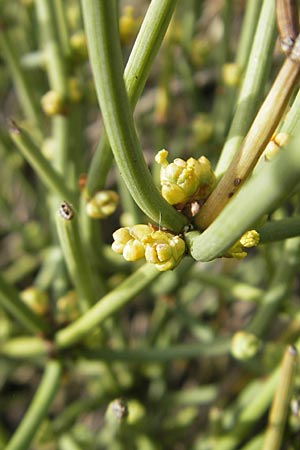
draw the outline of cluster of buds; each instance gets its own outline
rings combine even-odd
[[[289,134],[281,132],[278,132],[280,133],[274,135],[270,141],[268,143],[263,153],[265,161],[269,161],[273,159],[279,152],[281,148],[285,146],[288,143],[290,136]]]
[[[66,106],[63,98],[60,93],[57,92],[53,90],[50,90],[44,94],[41,99],[41,105],[44,112],[47,116],[62,115],[66,113]]]
[[[119,201],[119,197],[117,193],[113,191],[109,190],[102,190],[104,191],[99,191],[94,194],[93,197],[89,199],[86,205],[86,209],[87,215],[94,219],[102,219],[106,218],[112,214],[113,214],[117,207]]]
[[[191,157],[186,161],[180,158],[176,158],[172,163],[168,163],[167,158],[168,154],[167,150],[160,150],[155,158],[156,162],[162,166],[160,174],[161,188],[162,195],[169,204],[174,205],[177,209],[182,210],[185,205],[195,202],[200,202],[206,199],[212,191],[215,185],[216,179],[214,173],[211,168],[210,162],[206,157],[202,156],[198,159]]]
[[[230,347],[231,353],[236,359],[241,360],[247,360],[254,357],[258,352],[261,346],[261,342],[258,337],[251,333],[244,331],[236,332],[232,338]]]
[[[227,251],[223,256],[230,258],[234,258],[241,259],[245,258],[247,255],[247,251],[246,253],[245,249],[257,246],[259,243],[260,238],[259,233],[255,230],[250,230],[246,232],[245,232],[239,240],[231,247]]]
[[[49,299],[47,293],[34,286],[30,286],[22,291],[20,295],[22,301],[32,310],[37,314],[41,316],[46,314],[49,310]]]
[[[112,250],[121,255],[128,261],[136,261],[144,257],[145,257],[146,261],[155,265],[159,271],[165,271],[175,268],[185,253],[185,242],[178,236],[162,230],[155,230],[152,226],[148,225],[139,224],[131,227],[121,228],[115,231],[113,234],[114,241],[112,245]]]

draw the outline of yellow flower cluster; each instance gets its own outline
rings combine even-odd
[[[227,251],[224,255],[225,257],[241,259],[245,258],[247,255],[247,251],[246,253],[245,248],[249,248],[254,247],[258,245],[260,239],[259,234],[256,230],[250,230],[246,232],[245,232],[239,240],[231,247]]]
[[[138,224],[131,227],[121,228],[115,231],[113,234],[114,241],[112,245],[112,250],[121,255],[128,261],[136,261],[144,257],[145,257],[146,261],[155,265],[159,271],[164,271],[172,269],[179,263],[185,252],[185,243],[180,237],[161,230],[155,230],[149,225]]]
[[[95,193],[93,197],[89,199],[86,205],[86,209],[87,215],[94,219],[101,219],[106,218],[112,214],[113,214],[117,207],[119,200],[119,196],[115,191],[107,190],[102,190],[104,191],[99,191]]]
[[[162,195],[169,204],[182,206],[192,202],[206,199],[213,189],[216,181],[215,176],[211,168],[209,160],[206,157],[202,156],[198,159],[190,158],[186,161],[180,158],[176,158],[173,163],[168,163],[167,158],[168,154],[167,150],[161,150],[155,157],[156,162],[162,166],[160,174],[161,188]]]

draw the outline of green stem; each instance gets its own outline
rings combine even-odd
[[[132,50],[124,72],[124,79],[129,100],[133,109],[141,94],[148,76],[154,59],[158,51],[168,26],[177,2],[177,0],[152,0],[146,14]],[[99,142],[89,169],[86,187],[89,194],[95,193],[95,191],[103,189],[107,173],[112,162],[112,155],[106,133],[103,130],[103,134]]]
[[[81,450],[81,448],[72,437],[70,434],[65,433],[59,438],[58,447],[61,450]]]
[[[249,301],[260,302],[264,291],[258,288],[254,287],[249,284],[234,279],[227,276],[222,275],[202,270],[198,271],[194,270],[191,275],[194,279],[198,280],[205,285],[217,288],[223,293],[227,295],[229,294],[234,299],[245,301]]]
[[[66,348],[79,341],[84,336],[90,332],[93,327],[99,324],[108,317],[116,312],[127,303],[136,295],[144,289],[159,276],[159,272],[153,265],[145,264],[138,269],[135,273],[130,276],[122,283],[118,287],[111,291],[101,299],[88,311],[82,316],[70,325],[56,333],[55,340],[58,348]]]
[[[62,369],[61,364],[57,361],[53,360],[48,362],[42,379],[33,399],[20,424],[6,447],[6,450],[28,450],[33,439],[49,409],[59,385]]]
[[[265,214],[273,210],[276,206],[281,201],[293,191],[294,187],[299,184],[300,170],[300,164],[297,139],[293,139],[285,151],[280,153],[275,159],[270,162],[263,162],[253,175],[236,194],[219,215],[209,228],[201,234],[197,232],[186,233],[185,237],[191,254],[196,260],[204,261],[208,261],[220,256],[235,242],[237,241],[244,232],[252,228],[257,221]]]
[[[56,216],[56,221],[59,238],[69,273],[77,291],[79,303],[82,311],[85,311],[95,302],[96,298],[93,280],[93,276],[89,262],[83,246],[81,240],[76,214],[74,214],[70,206],[65,206],[70,209],[72,216],[70,219],[64,217],[58,212]]]
[[[261,0],[247,0],[246,8],[243,20],[242,28],[238,46],[236,58],[236,62],[243,72],[246,66],[253,41],[255,32],[255,29],[258,22],[261,5]]]
[[[296,216],[294,217],[290,217],[280,220],[268,222],[260,228],[258,230],[260,237],[260,243],[263,244],[287,239],[295,237],[300,236],[300,216]]]
[[[13,338],[1,344],[0,349],[0,355],[10,358],[14,359],[29,360],[27,359],[46,358],[53,349],[52,345],[50,342],[37,337],[20,336],[20,337]]]
[[[33,85],[29,83],[24,71],[21,67],[15,50],[7,32],[3,28],[0,31],[0,45],[2,49],[4,57],[8,65],[13,79],[20,102],[25,114],[39,130],[40,133],[42,128],[41,112],[37,105],[34,92],[32,89]]]
[[[34,143],[27,132],[13,122],[12,122],[10,130],[11,137],[24,157],[37,173],[42,181],[52,192],[57,194],[61,198],[71,203],[76,207],[78,200],[76,193],[72,191],[66,186],[65,181],[56,170],[52,167],[47,159],[43,155],[38,147]]]
[[[262,382],[256,392],[256,394],[250,402],[243,409],[240,413],[232,430],[227,435],[217,438],[214,442],[214,448],[221,450],[232,450],[237,448],[239,444],[251,430],[255,425],[258,420],[266,411],[271,401],[278,383],[279,373],[279,369],[276,369],[266,381]]]
[[[29,332],[36,333],[42,332],[45,333],[49,332],[49,326],[42,318],[38,316],[30,309],[22,301],[19,297],[18,291],[6,282],[0,273],[0,302],[1,306],[20,322]]]
[[[246,330],[258,336],[262,336],[267,332],[274,317],[280,306],[290,295],[292,281],[299,266],[299,256],[300,238],[295,238],[286,241],[284,251],[278,264],[269,288],[261,299],[261,303],[254,317],[248,325]]]
[[[54,0],[54,11],[55,13],[58,32],[59,39],[61,48],[65,57],[69,57],[71,53],[71,49],[68,28],[68,26],[66,18],[66,7],[64,4],[63,0]]]
[[[127,97],[123,78],[122,57],[120,46],[117,38],[118,34],[115,6],[114,2],[90,0],[82,0],[82,5],[92,68],[99,102],[101,109],[106,130],[117,165],[132,196],[141,210],[153,220],[158,223],[162,212],[162,225],[174,231],[180,231],[186,223],[186,219],[165,202],[155,186],[145,162],[135,129],[130,105]]]
[[[230,163],[234,155],[240,146],[254,118],[258,105],[262,98],[266,79],[272,56],[272,50],[275,40],[275,2],[272,0],[264,0],[261,11],[245,75],[244,80],[239,97],[235,114],[223,149],[216,168],[216,172],[218,176],[222,175],[225,171]]]
[[[162,362],[185,358],[185,359],[218,356],[228,354],[230,346],[229,340],[222,338],[214,341],[210,341],[208,346],[207,342],[203,343],[182,344],[176,346],[145,348],[146,347],[132,349],[118,350],[105,349],[93,352],[85,351],[84,356],[93,359],[99,359],[112,362],[112,361],[135,362],[143,363],[148,362]]]
[[[67,96],[67,83],[66,72],[64,64],[64,61],[58,41],[57,36],[57,29],[54,16],[53,5],[49,0],[37,0],[36,3],[37,13],[40,30],[42,34],[43,45],[45,53],[47,71],[51,88],[61,95],[64,100]]]
[[[283,437],[284,426],[285,427],[291,399],[294,378],[296,366],[297,352],[294,347],[290,346],[285,353],[282,363],[278,385],[273,402],[269,417],[269,422],[262,450],[280,450]]]

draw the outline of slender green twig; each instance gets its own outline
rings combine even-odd
[[[297,350],[291,346],[285,352],[281,367],[277,390],[276,391],[269,417],[269,422],[262,450],[280,450],[283,437],[283,433],[288,413],[291,397],[296,366]]]
[[[239,444],[252,429],[257,421],[267,409],[271,401],[278,383],[279,373],[279,369],[276,369],[270,376],[269,378],[261,383],[251,401],[243,409],[238,416],[234,426],[227,435],[221,436],[214,440],[214,445],[217,450],[231,450],[238,447]]]
[[[50,87],[53,89],[65,99],[67,95],[67,83],[66,72],[62,55],[58,42],[56,32],[57,31],[52,3],[47,0],[36,0],[37,15],[42,35],[43,46],[45,54],[47,71],[49,76]]]
[[[7,283],[0,273],[0,302],[1,306],[20,322],[24,327],[32,333],[37,333],[41,332],[45,333],[49,332],[49,328],[48,324],[44,320],[44,319],[38,316],[30,309],[27,306],[19,297],[18,291],[12,286]]]
[[[237,51],[236,58],[236,62],[243,73],[246,66],[251,48],[254,38],[255,30],[258,20],[261,7],[261,0],[247,0],[243,21],[241,33],[239,41],[239,45]]]
[[[50,342],[38,337],[19,336],[15,338],[10,339],[0,345],[0,355],[7,357],[11,359],[30,360],[28,359],[44,358],[48,356],[54,348]]]
[[[64,203],[60,208],[60,209],[56,216],[56,221],[59,238],[69,273],[75,286],[82,311],[86,311],[95,301],[97,297],[96,296],[90,264],[81,241],[76,215],[69,204]],[[66,208],[69,215],[66,215]]]
[[[150,4],[135,42],[124,71],[124,79],[130,104],[133,108],[141,94],[148,76],[154,59],[159,49],[176,5],[177,0],[153,0]],[[90,194],[104,187],[105,178],[112,161],[112,155],[107,137],[104,131],[96,149],[92,162],[89,169],[86,187]]]
[[[14,81],[17,92],[20,102],[25,114],[37,128],[40,131],[42,127],[41,112],[38,108],[34,92],[25,72],[21,67],[15,50],[8,34],[4,29],[0,27],[0,45]]]
[[[10,127],[10,133],[13,140],[29,164],[35,169],[41,180],[52,192],[57,194],[60,197],[68,201],[76,207],[78,201],[77,199],[77,195],[66,186],[65,181],[55,169],[51,166],[49,162],[34,143],[26,131],[18,126],[15,122],[11,122]]]
[[[85,351],[85,357],[93,359],[100,359],[106,361],[144,362],[165,361],[187,358],[188,359],[192,358],[209,357],[228,354],[230,346],[230,341],[226,339],[222,338],[210,342],[201,343],[183,344],[159,348],[151,347],[120,350],[115,350],[105,349],[93,352],[94,351]]]
[[[46,415],[50,406],[53,401],[54,396],[58,388],[62,370],[61,364],[57,360],[52,360],[47,363],[42,379],[33,399],[20,424],[6,447],[6,450],[24,450],[28,449],[42,421]]]
[[[251,50],[243,83],[240,93],[235,114],[231,124],[230,130],[217,165],[216,170],[218,177],[225,172],[233,156],[237,151],[253,120],[258,106],[262,98],[264,85],[271,60],[274,43],[275,33],[275,5],[273,0],[264,0]]]
[[[101,109],[105,126],[114,156],[128,189],[141,210],[157,223],[161,220],[162,225],[174,231],[180,231],[186,222],[185,218],[164,201],[154,183],[145,162],[135,130],[131,109],[126,93],[123,77],[121,49],[116,37],[118,33],[116,18],[116,13],[113,2],[89,0],[82,0],[82,4],[93,73],[99,102]]]
[[[291,217],[280,220],[276,220],[274,221],[268,222],[264,225],[258,229],[260,237],[260,243],[264,244],[266,243],[278,241],[300,236],[300,219],[299,215],[294,217]]]
[[[135,273],[130,276],[116,288],[108,293],[101,299],[88,311],[70,325],[56,333],[55,339],[57,347],[62,348],[68,347],[77,342],[85,335],[89,333],[93,327],[99,324],[108,317],[116,312],[136,295],[144,289],[145,289],[147,285],[158,277],[160,273],[153,265],[145,264],[138,269]]]
[[[248,331],[258,336],[263,336],[267,331],[274,317],[280,306],[285,299],[290,296],[292,281],[299,266],[299,256],[300,238],[293,238],[295,239],[290,239],[285,242],[284,251],[282,252],[280,261],[277,266],[269,287],[266,291],[263,297],[259,308],[247,327]]]
[[[68,26],[66,18],[66,9],[64,4],[62,0],[54,0],[54,11],[56,16],[56,20],[58,32],[58,34],[60,42],[60,47],[62,48],[64,56],[68,58],[70,56],[71,50],[70,41],[69,37]]]

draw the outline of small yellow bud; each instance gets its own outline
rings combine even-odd
[[[146,261],[156,265],[158,270],[163,271],[169,270],[175,268],[179,262],[182,258],[185,252],[185,243],[179,236],[175,236],[169,233],[162,231],[156,231],[144,239],[145,249],[145,255]]]
[[[252,230],[245,232],[240,239],[240,243],[243,247],[248,248],[254,247],[258,245],[260,240],[260,238],[259,233],[255,230]]]
[[[73,291],[69,291],[63,296],[59,298],[56,303],[56,319],[58,323],[62,324],[71,322],[78,318],[80,314],[80,310],[79,310],[77,294]]]
[[[50,137],[44,140],[42,144],[41,150],[43,154],[48,160],[52,160],[55,153],[55,139]]]
[[[204,199],[210,194],[215,184],[215,176],[212,170],[209,162],[207,158],[202,156],[197,160],[191,157],[186,161],[180,158],[176,158],[173,163],[167,164],[167,159],[168,152],[165,150],[161,150],[156,156],[156,161],[162,165],[160,175],[160,179],[162,187],[161,191],[162,195],[169,204],[174,205],[181,205],[186,203]]]
[[[242,245],[241,245],[240,241],[238,241],[233,245],[225,252],[223,256],[229,258],[243,259],[244,258],[248,255],[247,254],[243,249]]]
[[[122,45],[126,45],[130,44],[133,40],[137,32],[139,25],[139,20],[137,20],[134,16],[134,8],[131,6],[127,6],[124,8],[124,12],[122,15],[119,20],[119,26],[120,38]]]
[[[164,149],[162,149],[157,153],[155,157],[155,161],[163,167],[167,167],[168,165],[169,164],[167,159],[168,155],[168,151]]]
[[[82,99],[83,95],[83,91],[79,81],[75,78],[70,78],[68,81],[68,94],[69,100],[73,103],[79,103]]]
[[[52,90],[51,90],[41,97],[41,105],[43,110],[46,115],[51,116],[57,115],[65,113],[65,106],[61,95],[58,93]]]
[[[275,143],[273,140],[269,141],[264,151],[264,155],[265,161],[269,161],[273,159],[279,152],[280,150],[280,146]]]
[[[86,211],[88,215],[92,218],[97,219],[101,219],[105,218],[114,213],[118,205],[119,197],[117,193],[113,191],[99,191],[90,199],[86,205]]]
[[[277,144],[281,147],[285,146],[289,142],[290,136],[289,134],[282,132],[278,132],[280,133],[276,134],[274,139]]]
[[[143,244],[139,241],[135,239],[130,239],[125,245],[123,251],[123,256],[125,260],[130,261],[136,261],[144,257],[145,252],[145,248]]]
[[[233,87],[239,85],[241,76],[241,71],[239,66],[235,63],[227,63],[222,66],[222,78],[225,85]]]
[[[47,293],[37,288],[37,287],[32,286],[27,288],[20,293],[20,296],[23,302],[26,303],[29,308],[33,310],[36,314],[40,315],[44,315],[48,312],[49,306],[49,301]]]
[[[190,48],[190,55],[192,62],[196,67],[200,67],[204,65],[212,49],[212,43],[207,40],[196,38],[192,40]]]
[[[202,113],[197,115],[193,121],[192,126],[193,133],[194,133],[197,144],[202,144],[208,142],[212,136],[213,132],[213,123],[209,115],[207,114],[202,114]]]
[[[128,418],[127,420],[128,424],[132,425],[136,424],[142,420],[145,416],[146,412],[145,411],[145,407],[137,400],[133,399],[128,401]]]
[[[255,230],[252,230],[245,232],[239,240],[231,247],[227,251],[223,256],[225,257],[241,259],[246,258],[247,254],[244,250],[244,248],[249,248],[257,246],[259,243],[260,238],[259,233]]]
[[[281,132],[279,133],[274,135],[267,145],[264,151],[264,157],[266,161],[269,161],[273,159],[279,152],[281,148],[287,144],[290,138],[290,135],[286,133]]]
[[[112,245],[112,250],[118,254],[122,254],[124,248],[128,241],[132,239],[132,236],[130,235],[129,228],[120,228],[113,233],[113,237],[114,241]]]
[[[250,333],[244,331],[240,331],[235,333],[231,341],[231,354],[237,359],[242,360],[246,360],[251,358],[255,356],[259,350],[261,342],[256,336]]]
[[[84,31],[82,30],[78,30],[80,31],[76,31],[71,37],[70,40],[70,44],[73,54],[74,58],[79,61],[81,61],[87,59],[88,54],[87,45],[86,35]]]
[[[112,245],[112,250],[119,254],[123,254],[124,259],[128,261],[136,261],[144,257],[145,252],[144,239],[153,232],[152,228],[147,225],[140,224],[130,227],[117,229],[113,234],[114,241]]]

